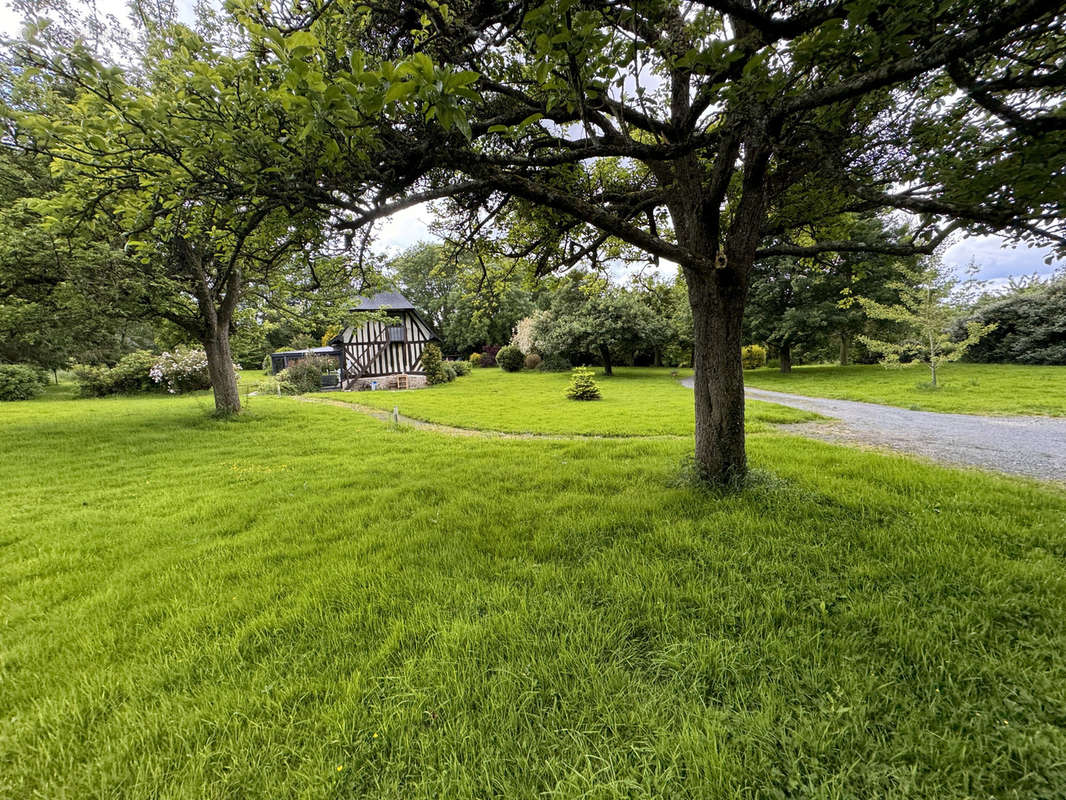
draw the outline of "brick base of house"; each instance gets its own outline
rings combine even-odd
[[[353,391],[364,391],[372,389],[372,382],[376,384],[378,390],[389,389],[387,390],[397,389],[399,380],[403,375],[387,375],[385,376],[369,377],[359,379],[352,388]],[[425,375],[419,375],[407,374],[407,388],[414,389],[423,388],[427,386],[427,380]]]

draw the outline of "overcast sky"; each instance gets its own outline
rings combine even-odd
[[[972,258],[980,269],[976,278],[1004,284],[1009,276],[1021,276],[1035,273],[1048,275],[1058,267],[1066,267],[1066,261],[1058,261],[1049,266],[1043,262],[1050,251],[1023,247],[1008,248],[998,236],[970,236],[961,238],[944,252],[944,262],[965,271]],[[382,248],[395,252],[421,241],[436,241],[427,228],[432,221],[432,213],[426,207],[415,207],[400,212],[384,223],[379,231],[378,242]]]
[[[1059,267],[1066,266],[1066,261],[1060,260],[1049,266],[1043,262],[1049,250],[1005,247],[1001,239],[993,236],[961,237],[946,250],[944,259],[947,264],[965,268],[973,259],[980,269],[978,277],[985,280],[1002,281],[1009,276],[1029,275],[1034,273],[1049,274]],[[428,229],[432,214],[425,207],[416,207],[399,213],[382,226],[378,239],[380,246],[391,251],[397,251],[423,240],[430,241],[434,239]],[[0,0],[0,33],[12,36],[17,34],[21,27],[21,20],[4,0]],[[102,15],[112,15],[121,21],[127,20],[128,12],[125,0],[95,0],[95,7]],[[194,0],[177,0],[179,12],[184,20],[192,21]]]

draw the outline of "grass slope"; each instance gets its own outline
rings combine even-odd
[[[343,409],[253,396],[248,414],[231,423],[209,420],[210,397],[40,401],[0,405],[0,608],[0,797],[357,798],[1055,797],[1066,783],[1066,495],[1044,487],[765,433],[750,437],[751,460],[765,473],[757,487],[724,498],[671,485],[688,442],[668,440],[500,440],[448,437],[387,426]]]
[[[601,389],[602,400],[589,402],[567,400],[565,392],[570,379],[569,373],[507,372],[494,368],[472,370],[471,374],[446,385],[414,390],[331,394],[330,398],[349,399],[360,404],[391,410],[395,405],[404,416],[458,427],[521,433],[629,436],[666,435],[692,436],[694,429],[693,393],[672,377],[669,369],[641,368],[616,368],[613,378],[597,374],[596,380]],[[747,404],[748,430],[768,430],[770,425],[817,419],[816,415],[774,404],[752,401]]]
[[[969,414],[1066,416],[1066,367],[954,363],[938,369],[938,389],[928,387],[929,373],[925,366],[917,365],[900,369],[885,369],[877,365],[795,367],[789,375],[769,368],[745,372],[747,386],[819,397],[864,401],[919,410]]]

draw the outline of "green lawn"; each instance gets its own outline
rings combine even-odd
[[[513,440],[455,437],[388,426],[342,408],[257,396],[239,421],[213,421],[210,396],[48,400],[0,405],[0,752],[0,798],[410,798],[1057,797],[1066,778],[1066,493],[1035,484],[766,433],[749,437],[758,477],[752,488],[725,497],[677,487],[674,477],[690,443],[679,439]]]
[[[938,369],[938,389],[929,388],[929,370],[920,364],[899,369],[886,369],[877,365],[795,367],[789,375],[773,369],[752,370],[745,373],[746,384],[753,387],[821,397],[864,401],[920,410],[972,414],[1066,416],[1066,367],[954,363]]]
[[[603,397],[600,401],[584,402],[568,400],[565,393],[570,373],[506,372],[496,368],[476,369],[452,383],[427,389],[333,394],[329,397],[389,410],[396,406],[404,416],[459,427],[521,433],[628,436],[669,435],[692,436],[694,429],[693,391],[680,385],[667,368],[616,368],[614,377],[596,376]],[[817,415],[773,404],[752,401],[747,404],[748,430],[766,430],[772,425],[817,419]]]

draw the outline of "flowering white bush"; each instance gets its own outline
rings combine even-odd
[[[165,384],[168,392],[172,394],[210,388],[211,384],[206,353],[201,349],[184,347],[176,348],[173,352],[167,351],[162,353],[149,372],[151,379],[157,383]],[[234,370],[239,372],[239,366],[234,365]]]
[[[539,352],[538,342],[535,336],[535,329],[539,321],[545,316],[546,312],[537,310],[530,316],[519,320],[515,327],[510,344],[527,354]]]

